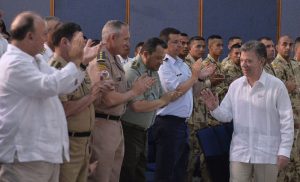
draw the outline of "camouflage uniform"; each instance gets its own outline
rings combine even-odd
[[[300,121],[299,119],[300,113],[300,103],[299,98],[300,100],[299,87],[300,79],[299,74],[300,76],[299,69],[299,65],[294,61],[286,61],[283,57],[278,54],[274,61],[273,60],[272,65],[275,71],[277,77],[283,81],[283,82],[290,81],[295,81],[297,85],[298,85],[296,90],[292,92],[289,93],[292,104],[294,116],[294,119],[295,125],[299,125]],[[278,182],[296,182],[300,181],[300,164],[299,151],[300,147],[299,142],[299,128],[295,128],[294,142],[293,147],[291,152],[291,156],[289,165],[283,170],[279,172]]]
[[[221,63],[221,66],[225,65],[229,59],[229,56],[228,56],[224,58]]]
[[[267,63],[266,63],[264,67],[264,70],[268,73],[276,77],[276,74],[274,69],[272,65],[273,64]]]
[[[213,93],[218,95],[219,99],[220,103],[221,102],[225,95],[227,90],[225,81],[222,82],[215,86],[211,86],[211,88],[210,88]],[[211,64],[214,64],[216,67],[215,73],[213,74],[223,75],[221,68],[221,64],[213,58],[208,54],[207,58],[203,60],[202,64],[202,68],[203,68]],[[209,112],[206,107],[203,107],[204,111],[203,112],[205,116],[205,121],[208,125],[212,125],[212,126],[220,124],[220,122],[213,118]],[[205,103],[201,102],[202,105],[205,105],[203,104]]]
[[[206,167],[204,159],[204,155],[199,145],[199,142],[196,136],[196,131],[207,126],[205,122],[204,112],[202,112],[204,109],[204,104],[199,102],[201,102],[201,101],[199,97],[194,96],[193,99],[193,111],[191,116],[189,120],[188,119],[188,124],[190,132],[189,140],[191,150],[190,151],[188,167],[188,172],[187,181],[197,180],[197,177],[201,176],[202,180],[207,182],[211,181]],[[195,61],[193,57],[189,54],[185,59],[185,63],[191,68],[191,66]],[[201,82],[202,86],[200,87],[206,88],[204,87],[209,87],[210,84],[206,81],[205,82]]]
[[[227,63],[221,64],[221,70],[225,76],[226,80],[225,84],[226,82],[227,86],[226,84],[227,87],[226,90],[228,90],[229,85],[235,80],[240,77],[244,75],[243,74],[240,66],[235,64],[232,60],[229,59],[229,60],[225,62]]]

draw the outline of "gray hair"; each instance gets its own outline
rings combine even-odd
[[[104,26],[102,30],[102,41],[106,42],[109,36],[109,35],[114,34],[119,34],[122,27],[124,26],[128,26],[127,24],[121,21],[117,20],[111,20],[107,22]]]
[[[266,48],[264,44],[260,42],[255,40],[250,40],[252,41],[249,41],[243,44],[241,48],[241,52],[243,52],[254,51],[257,56],[261,59],[262,59],[266,60],[267,58],[267,53]]]

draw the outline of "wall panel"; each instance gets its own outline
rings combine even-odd
[[[293,38],[299,37],[300,35],[300,8],[300,1],[298,0],[282,0],[282,6],[281,25],[281,35],[285,35],[285,34],[289,35]]]
[[[148,38],[156,36],[159,36],[159,32],[164,28],[169,27],[173,27],[192,36],[198,34],[199,20],[199,0],[191,0],[187,1],[175,0],[151,1],[147,0],[130,0],[130,20],[131,40],[132,50],[139,41],[143,41]]]
[[[90,0],[86,1],[78,0],[55,0],[55,16],[60,17],[64,21],[72,21],[80,24],[86,36],[95,39],[100,39],[100,32],[103,26],[108,20],[117,19],[125,22],[125,10],[126,12],[125,4],[125,0],[119,1],[121,0]]]
[[[50,5],[50,4],[49,0],[0,0],[0,9],[4,11],[4,20],[6,24],[7,28],[9,28],[11,23],[11,22],[16,15],[23,11],[33,11],[41,15],[42,16],[49,16],[50,14],[50,9],[49,11]]]
[[[234,35],[241,36],[245,42],[246,41],[252,39],[256,39],[262,36],[268,36],[275,40],[276,40],[277,24],[277,0],[257,0],[253,1],[245,0],[203,0],[203,34],[205,38],[212,34],[218,34],[222,36],[225,44],[223,58],[227,53],[227,41],[229,37]]]

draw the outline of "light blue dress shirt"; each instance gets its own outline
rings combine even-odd
[[[181,59],[178,57],[175,59],[169,55],[167,53],[166,55],[163,63],[160,67],[158,72],[159,74],[160,79],[164,92],[174,91],[179,85],[187,80],[191,77],[191,71],[187,64]],[[184,118],[187,118],[191,116],[193,105],[193,95],[192,88],[191,88],[184,94],[179,98],[173,102],[170,103],[166,106],[158,110],[157,115],[161,115],[162,116],[167,115],[171,115]]]

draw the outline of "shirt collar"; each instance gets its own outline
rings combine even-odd
[[[278,53],[275,59],[277,59],[281,61],[288,62],[288,60],[286,60],[279,54]]]
[[[266,80],[267,75],[265,71],[264,72],[264,68],[260,76],[259,80],[258,80],[255,82],[255,86],[257,84],[261,84],[263,86],[267,85],[266,84],[266,82],[267,78]],[[246,76],[244,76],[244,82],[243,80],[244,85],[247,84],[249,84]]]
[[[9,44],[7,48],[7,51],[16,52],[18,54],[23,56],[24,60],[30,60],[31,62],[36,60],[35,59],[35,58],[22,50],[19,48],[11,44]]]
[[[183,62],[183,60],[177,56],[176,59],[171,56],[168,54],[166,54],[164,60],[164,61],[168,61],[166,62],[171,61],[169,62],[173,64]]]
[[[196,62],[196,61],[189,53],[186,58],[186,60],[190,60],[192,62]]]
[[[141,56],[137,55],[139,56],[135,56],[137,57],[135,58],[138,64],[139,64],[139,68],[142,73],[147,72],[147,68],[143,61]]]
[[[61,63],[62,67],[66,66],[68,62],[65,60],[60,56],[56,54],[54,54],[53,58],[50,60],[55,60]]]
[[[209,54],[207,55],[208,59],[212,60],[214,62],[218,62],[220,60],[216,60]]]

